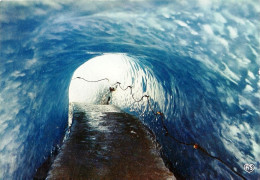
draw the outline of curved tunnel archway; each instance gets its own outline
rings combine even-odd
[[[249,178],[255,178],[260,174],[257,168],[254,174],[249,174],[242,170],[244,163],[255,163],[259,156],[259,74],[259,43],[257,39],[258,22],[256,17],[259,10],[253,1],[237,3],[240,11],[233,12],[234,2],[219,2],[215,4],[203,4],[188,1],[159,3],[155,1],[147,2],[100,2],[96,4],[83,2],[74,3],[51,3],[47,1],[43,3],[22,2],[18,3],[1,2],[2,11],[0,13],[1,32],[6,32],[6,36],[0,36],[1,44],[0,93],[0,102],[5,105],[0,107],[1,126],[0,155],[0,178],[30,178],[34,172],[36,168],[59,142],[64,133],[67,126],[67,116],[69,99],[68,95],[70,82],[74,71],[87,60],[108,53],[123,53],[133,59],[132,70],[132,77],[127,81],[140,84],[137,94],[148,92],[153,98],[153,105],[165,113],[167,126],[170,132],[184,141],[198,141],[212,153],[224,159],[242,174]],[[119,95],[113,102],[127,111],[135,114],[156,133],[158,139],[163,147],[164,153],[175,171],[187,178],[195,177],[216,178],[226,178],[236,176],[220,164],[184,146],[180,146],[163,135],[161,124],[148,113],[147,104],[138,104],[132,105],[125,95]],[[11,12],[17,10],[16,16]],[[122,97],[127,101],[121,101]]]

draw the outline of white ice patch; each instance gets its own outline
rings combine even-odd
[[[252,92],[253,90],[252,85],[251,87],[248,83],[248,86],[247,84],[244,90],[246,92]]]
[[[180,20],[175,20],[175,22],[179,25],[183,27],[189,27],[186,23]]]
[[[243,67],[247,66],[250,62],[251,64],[251,60],[249,60],[249,59],[244,57],[242,58],[235,56],[234,60],[235,58],[237,62],[237,64],[238,66]]]
[[[243,96],[239,95],[238,94],[239,100],[239,104],[242,109],[244,109],[243,106],[248,106],[254,110],[258,110],[257,107],[254,106],[250,99],[247,98]]]
[[[182,39],[180,39],[179,42],[179,44],[183,46],[187,46],[188,44],[188,42],[186,40]]]
[[[247,79],[245,79],[246,83],[250,85],[253,84]]]
[[[211,27],[209,26],[211,25],[206,24],[202,26],[205,32],[209,34],[210,35],[214,35],[214,33]]]
[[[22,77],[26,75],[26,74],[19,71],[14,71],[11,75],[11,76],[16,77]]]
[[[198,0],[199,7],[205,10],[210,10],[212,6],[212,1],[206,0]]]
[[[191,34],[194,35],[198,35],[199,33],[192,29],[190,29]]]
[[[233,136],[237,136],[237,135],[240,131],[237,126],[233,125],[234,126],[229,126],[229,128]]]
[[[28,97],[32,100],[34,100],[36,96],[37,95],[33,92],[28,92]]]
[[[236,103],[235,102],[232,96],[228,96],[226,100],[228,105],[231,105],[232,103]]]
[[[223,14],[218,13],[214,13],[215,18],[216,22],[222,23],[224,24],[228,21],[221,15]]]
[[[248,69],[248,75],[251,79],[255,79],[255,78],[254,74],[250,71]]]
[[[229,45],[228,41],[223,38],[219,37],[216,37],[217,40],[228,50],[229,49]]]
[[[26,61],[25,69],[30,69],[32,66],[33,65],[37,62],[37,59],[34,58]]]
[[[229,34],[232,40],[233,39],[234,39],[238,37],[237,29],[233,27],[229,26],[227,28],[229,32]]]

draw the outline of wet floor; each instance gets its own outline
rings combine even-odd
[[[71,129],[71,135],[62,147],[61,151],[55,160],[50,171],[49,171],[47,179],[73,179],[77,180],[84,179],[96,180],[107,179],[105,180],[140,179],[144,180],[149,179],[159,180],[162,179],[175,179],[173,175],[165,166],[162,159],[157,151],[156,146],[145,127],[134,117],[121,111],[115,107],[110,105],[91,105],[75,104],[74,109],[73,123]]]

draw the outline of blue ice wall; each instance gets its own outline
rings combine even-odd
[[[260,158],[259,135],[259,102],[260,98],[259,65],[259,20],[260,4],[256,1],[216,1],[212,3],[208,1],[186,1],[181,2],[159,1],[124,2],[119,1],[105,2],[86,2],[82,1],[72,2],[61,2],[46,1],[42,2],[22,1],[14,2],[0,1],[0,138],[0,179],[31,179],[36,169],[44,159],[51,151],[52,147],[61,140],[67,125],[68,95],[68,88],[74,70],[90,58],[106,53],[124,53],[136,60],[144,72],[148,71],[157,81],[151,82],[144,80],[142,85],[136,85],[142,88],[144,93],[149,91],[153,97],[152,104],[165,113],[167,126],[172,134],[184,141],[200,143],[211,153],[222,158],[239,172],[249,179],[259,179],[260,170],[258,166],[253,173],[248,173],[243,170],[244,163],[252,163],[256,165]],[[133,105],[128,101],[113,99],[118,106],[122,105],[126,111],[132,112],[141,118],[156,134],[163,147],[164,155],[168,158],[176,173],[180,174],[187,179],[223,179],[238,178],[230,170],[221,164],[188,147],[182,146],[164,136],[162,125],[149,114],[146,104]],[[157,88],[152,87],[158,87],[163,92],[163,96],[157,97]]]

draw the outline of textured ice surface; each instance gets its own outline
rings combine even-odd
[[[166,114],[166,122],[170,132],[183,141],[200,143],[211,153],[222,158],[249,179],[256,179],[260,173],[258,168],[250,175],[243,170],[244,163],[256,163],[260,160],[259,133],[259,101],[260,97],[259,64],[259,15],[260,9],[258,1],[192,1],[186,0],[178,2],[162,1],[105,1],[94,2],[50,1],[38,2],[26,1],[1,1],[0,4],[0,151],[0,179],[30,179],[36,169],[62,137],[68,122],[68,90],[73,72],[87,60],[105,53],[122,53],[131,58],[131,66],[117,76],[129,78],[135,85],[134,90],[136,97],[146,92],[152,96],[152,104]],[[119,91],[112,100],[114,104],[140,117],[156,134],[163,147],[164,154],[170,161],[173,168],[187,179],[228,179],[236,177],[224,166],[184,146],[179,145],[165,137],[162,132],[162,125],[149,112],[146,102],[133,104],[128,96]]]

